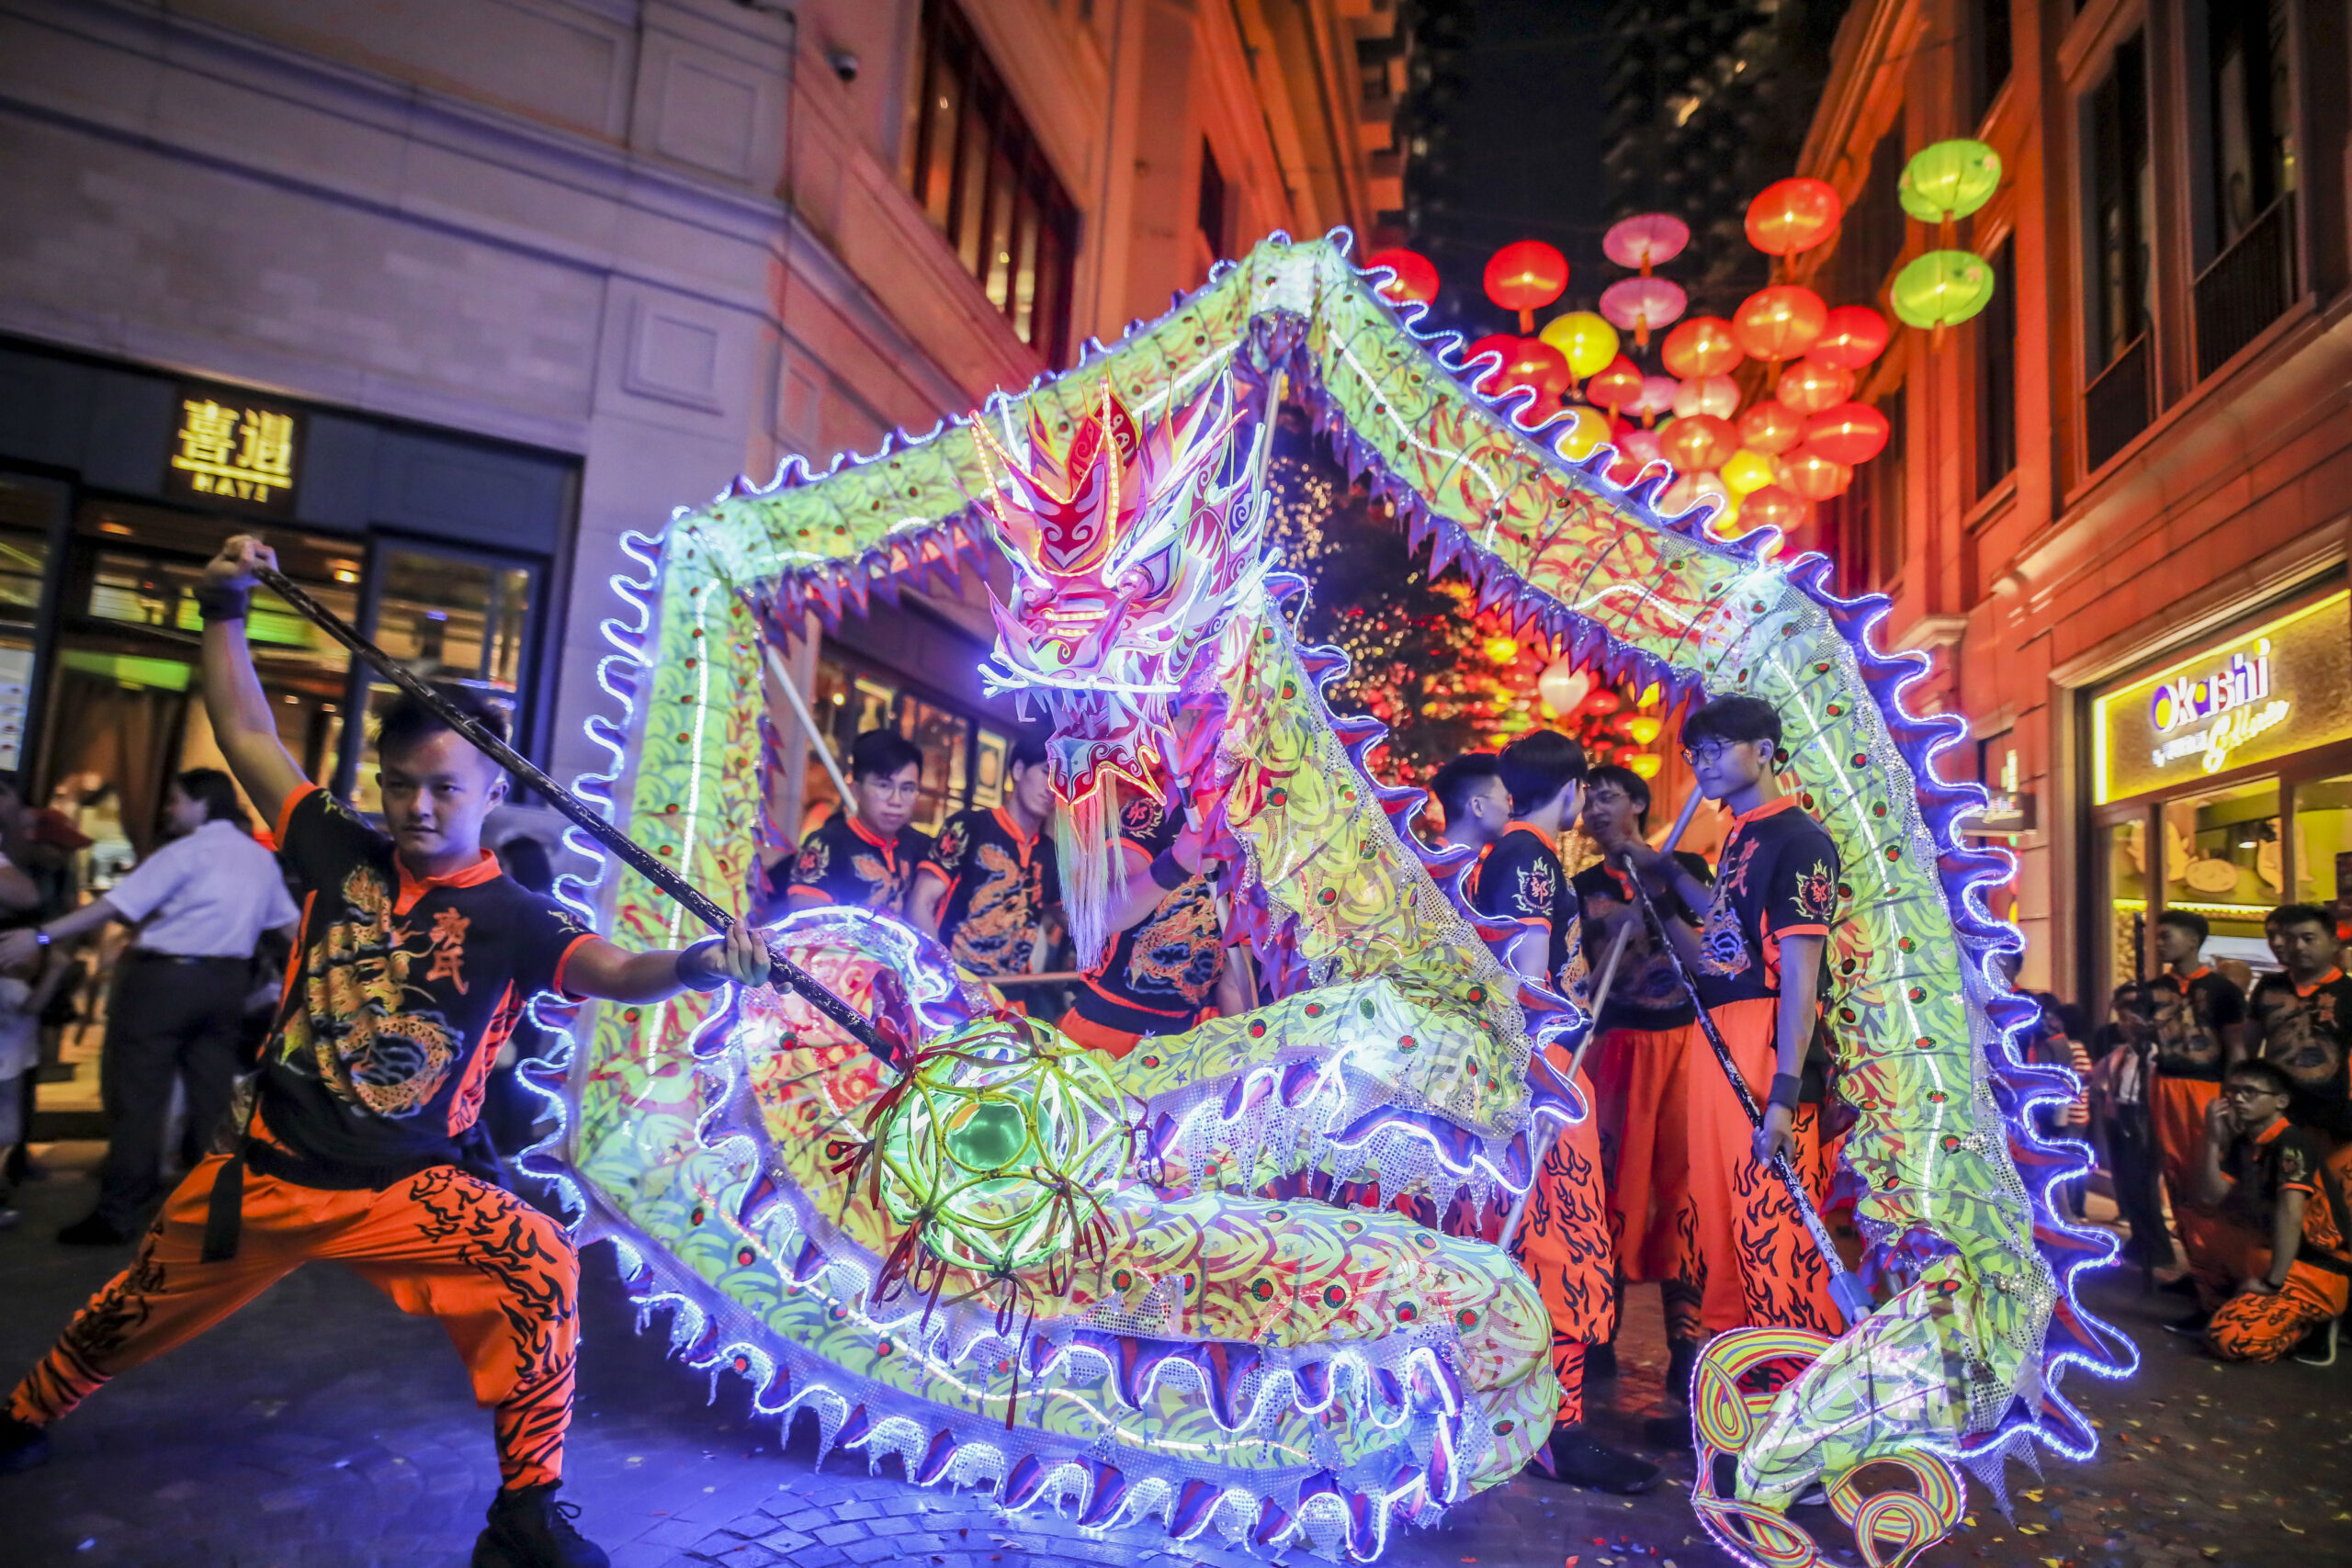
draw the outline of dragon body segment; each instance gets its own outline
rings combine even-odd
[[[1457,889],[1462,865],[1402,831],[1411,806],[1363,766],[1377,726],[1331,718],[1319,692],[1338,656],[1295,645],[1257,540],[1246,435],[1280,383],[1439,558],[1615,678],[1764,696],[1784,716],[1791,783],[1838,843],[1845,871],[1830,962],[1841,1091],[1860,1113],[1842,1158],[1884,1305],[1838,1340],[1748,1330],[1711,1346],[1693,1394],[1702,1440],[1738,1458],[1736,1489],[1717,1495],[1705,1464],[1695,1503],[1717,1538],[1755,1561],[1811,1562],[1812,1543],[1778,1511],[1818,1478],[1873,1562],[1916,1555],[1951,1526],[1960,1460],[1988,1480],[2033,1442],[2080,1454],[2092,1438],[2059,1387],[2069,1364],[2120,1376],[2129,1348],[2073,1304],[2071,1275],[2106,1250],[2053,1219],[2043,1190],[2081,1167],[2080,1151],[2038,1141],[2026,1112],[2072,1088],[2017,1059],[2008,1038],[2031,1017],[1987,972],[2014,937],[1976,897],[2005,868],[1952,830],[1978,791],[1938,780],[1929,761],[1958,727],[1904,708],[1919,660],[1876,653],[1865,636],[1884,604],[1831,597],[1818,557],[1775,566],[1766,539],[1721,544],[1654,508],[1664,476],[1618,488],[1598,458],[1574,466],[1459,379],[1456,345],[1424,343],[1348,261],[1344,243],[1275,240],[1076,370],[871,457],[730,493],[641,541],[600,680],[629,712],[591,729],[615,757],[600,788],[642,840],[707,886],[744,886],[757,863],[761,644],[1006,547],[1017,592],[999,611],[999,678],[1037,698],[1056,722],[1057,788],[1100,824],[1122,790],[1185,799],[1240,869],[1229,892],[1272,998],[1251,1012],[1141,1046],[1110,1070],[1139,1113],[1127,1179],[1104,1201],[1104,1268],[1078,1270],[1025,1336],[978,1300],[932,1309],[872,1295],[892,1227],[842,1173],[888,1076],[790,1003],[763,996],[602,1010],[571,1067],[563,1167],[585,1201],[582,1237],[614,1236],[642,1300],[673,1307],[673,1339],[694,1364],[752,1376],[762,1409],[815,1408],[828,1441],[899,1453],[913,1479],[993,1485],[1013,1507],[1070,1495],[1094,1525],[1155,1516],[1180,1538],[1205,1530],[1374,1554],[1393,1517],[1419,1520],[1514,1471],[1549,1427],[1553,1400],[1541,1301],[1501,1250],[1434,1222],[1525,1182],[1535,1116],[1581,1113],[1532,1049],[1584,1020],[1497,964]],[[836,913],[788,920],[779,934],[807,964],[919,1038],[957,1028],[980,1007],[902,927]],[[619,867],[594,896],[621,932],[675,940],[679,912]],[[1916,1489],[1863,1498],[1850,1478],[1880,1459],[1908,1466]],[[1743,1387],[1740,1374],[1768,1359],[1804,1370],[1774,1395]],[[902,995],[873,975],[929,976]]]

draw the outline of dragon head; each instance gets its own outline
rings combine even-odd
[[[1255,482],[1264,435],[1245,454],[1236,438],[1242,421],[1229,379],[1221,375],[1189,402],[1148,426],[1106,385],[1059,454],[1034,412],[1024,444],[974,419],[998,538],[1013,571],[1010,600],[991,599],[999,637],[982,680],[991,694],[1013,692],[1025,715],[1039,707],[1052,725],[1048,763],[1060,804],[1065,868],[1111,861],[1109,825],[1116,819],[1119,781],[1165,805],[1181,794],[1179,750],[1190,715],[1204,711],[1216,682],[1216,650],[1226,626],[1261,603],[1268,564],[1261,558],[1264,507]],[[1087,894],[1069,886],[1072,928],[1082,955],[1099,952]]]

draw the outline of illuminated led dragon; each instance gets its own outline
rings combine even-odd
[[[1618,679],[1766,696],[1784,714],[1792,782],[1844,859],[1829,1005],[1846,1096],[1860,1113],[1843,1166],[1883,1305],[1840,1338],[1748,1330],[1711,1344],[1692,1392],[1701,1443],[1738,1460],[1730,1483],[1703,1463],[1693,1502],[1716,1539],[1748,1559],[1797,1568],[1819,1559],[1785,1506],[1821,1482],[1873,1563],[1916,1557],[1957,1522],[1962,1462],[1996,1488],[2006,1458],[2088,1453],[2094,1435],[2060,1388],[2065,1368],[2127,1372],[2130,1347],[2075,1306],[2073,1277],[2110,1247],[2054,1220],[2045,1194],[2084,1159],[2028,1132],[2031,1106],[2072,1095],[2072,1080],[2018,1062],[2012,1040],[2032,1014],[1990,976],[2016,938],[1980,901],[2007,867],[1955,834],[1982,791],[1936,778],[1930,761],[1961,727],[1902,705],[1924,661],[1868,646],[1884,602],[1834,599],[1820,558],[1770,565],[1771,538],[1710,539],[1702,513],[1661,516],[1662,471],[1617,486],[1605,450],[1578,464],[1465,385],[1456,341],[1423,341],[1348,260],[1345,240],[1272,241],[1074,371],[869,457],[732,491],[643,539],[599,679],[626,710],[592,725],[614,768],[587,782],[657,852],[707,887],[745,886],[775,831],[758,791],[775,739],[761,705],[765,647],[1001,548],[1014,570],[992,677],[1046,709],[1072,848],[1100,842],[1121,792],[1186,802],[1232,863],[1236,926],[1257,953],[1266,1005],[1144,1046],[1109,1068],[1136,1130],[1102,1198],[1102,1247],[1029,1294],[1035,1326],[1012,1325],[983,1299],[937,1304],[873,1289],[899,1227],[851,1173],[888,1070],[770,994],[599,1010],[563,1085],[570,1125],[539,1161],[577,1186],[582,1240],[613,1238],[639,1300],[671,1309],[673,1342],[694,1365],[747,1375],[763,1411],[813,1410],[825,1444],[899,1455],[913,1481],[992,1487],[1007,1506],[1074,1506],[1080,1520],[1375,1556],[1396,1518],[1419,1523],[1515,1472],[1548,1429],[1555,1402],[1542,1304],[1505,1255],[1457,1222],[1526,1177],[1530,1132],[1577,1109],[1531,1049],[1585,1020],[1503,971],[1460,903],[1461,856],[1425,852],[1404,829],[1419,794],[1382,788],[1363,764],[1379,728],[1330,716],[1320,693],[1340,658],[1295,643],[1261,542],[1257,439],[1273,395],[1306,403],[1350,465],[1497,603]],[[956,1034],[987,1001],[956,985],[934,947],[876,918],[834,911],[796,917],[778,933],[807,966],[917,1043]],[[626,941],[683,938],[681,911],[619,867],[589,898]],[[1912,1481],[1867,1496],[1856,1472],[1883,1460]],[[1802,1373],[1769,1394],[1741,1378],[1768,1359]]]

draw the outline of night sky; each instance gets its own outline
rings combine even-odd
[[[1559,308],[1592,308],[1601,288],[1623,274],[1600,251],[1605,225],[1600,107],[1608,62],[1601,26],[1606,0],[1478,0],[1476,33],[1464,66],[1469,90],[1453,120],[1461,162],[1458,207],[1443,233],[1422,236],[1444,285],[1438,309],[1446,321],[1470,334],[1516,329],[1514,321],[1483,298],[1479,275],[1494,249],[1517,239],[1542,239],[1559,248],[1570,262],[1569,285]]]

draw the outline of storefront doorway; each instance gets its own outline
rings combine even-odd
[[[206,560],[247,523],[144,503],[85,499],[73,519],[39,754],[47,764],[33,784],[65,810],[117,817],[135,853],[148,852],[170,775],[187,767],[224,765],[205,717],[198,684],[201,625],[193,595]],[[422,675],[475,688],[521,733],[543,563],[384,537],[353,539],[275,527],[266,530],[285,572],[310,593]],[[391,688],[266,591],[257,592],[247,628],[257,671],[277,717],[280,740],[311,777],[333,781],[363,811],[376,808],[375,771],[364,720],[390,700]]]

